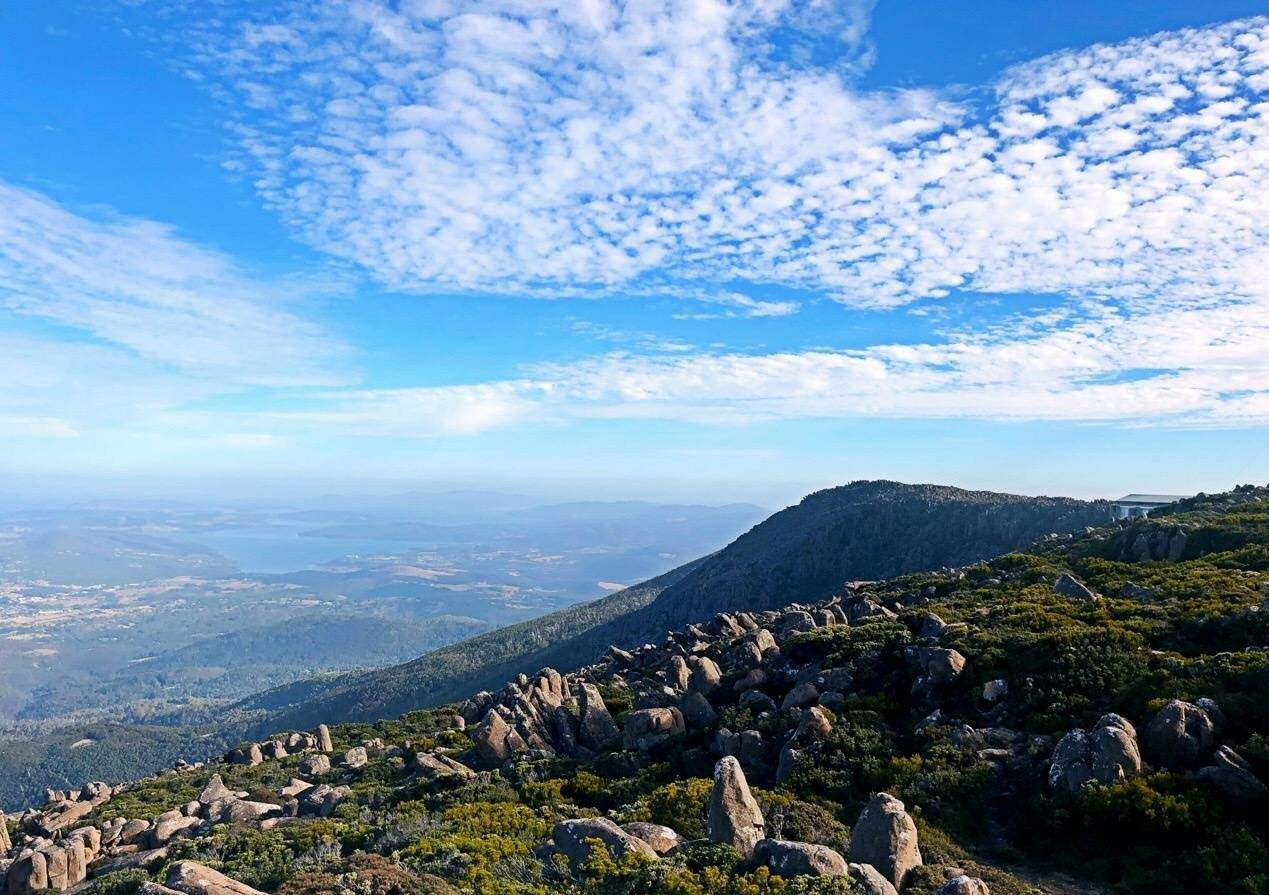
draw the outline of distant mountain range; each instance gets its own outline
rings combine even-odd
[[[794,601],[826,598],[848,580],[884,578],[915,571],[962,565],[1025,547],[1044,534],[1069,532],[1110,521],[1112,512],[1109,502],[1022,496],[931,485],[910,485],[887,481],[861,481],[815,493],[766,520],[719,551],[609,596],[447,646],[395,667],[297,682],[244,700],[235,707],[236,716],[248,719],[252,730],[274,730],[340,720],[370,720],[455,700],[546,664],[567,671],[593,660],[608,644],[631,646],[658,638],[668,629],[708,618],[719,611],[771,609]]]

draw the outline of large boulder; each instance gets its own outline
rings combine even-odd
[[[7,820],[3,811],[0,811],[0,856],[11,850],[12,846],[7,827]]]
[[[848,875],[861,895],[898,895],[893,884],[871,865],[858,863],[848,863]]]
[[[473,729],[471,735],[477,754],[488,764],[500,764],[518,752],[524,751],[527,747],[523,740],[515,729],[508,725],[497,711],[490,709],[482,722]]]
[[[1232,799],[1242,801],[1261,798],[1269,794],[1269,790],[1265,785],[1254,773],[1244,759],[1228,746],[1221,746],[1215,752],[1213,765],[1201,768],[1198,772],[1198,777],[1216,786]]]
[[[846,876],[848,872],[847,863],[839,853],[826,846],[799,842],[764,839],[756,843],[753,859],[757,865],[767,867],[775,873],[787,879],[799,876]]]
[[[582,683],[580,689],[579,704],[579,737],[581,744],[593,750],[599,750],[619,738],[620,732],[595,685],[590,683]]]
[[[317,737],[318,743],[317,748],[323,753],[329,754],[334,750],[328,725],[319,723]]]
[[[169,866],[165,880],[167,887],[189,895],[262,895],[259,891],[210,868],[192,861],[179,861]]]
[[[758,804],[752,795],[741,765],[735,757],[727,756],[718,761],[715,767],[713,787],[708,810],[708,829],[710,842],[732,845],[745,858],[750,858],[758,842],[765,838],[765,822]]]
[[[683,733],[685,729],[683,714],[677,707],[642,709],[630,712],[626,718],[623,734],[623,748],[646,751],[672,736]]]
[[[326,774],[330,772],[332,768],[330,760],[327,754],[321,752],[307,756],[301,760],[299,767],[300,773],[306,776],[318,776]]]
[[[902,801],[886,793],[877,793],[870,801],[862,812],[852,832],[848,854],[850,861],[871,865],[898,890],[902,890],[904,881],[909,871],[923,863],[918,844],[917,830]]]
[[[1051,787],[1073,793],[1078,791],[1086,782],[1093,781],[1105,784],[1115,783],[1138,775],[1141,771],[1141,760],[1134,726],[1117,714],[1108,714],[1100,719],[1090,733],[1079,729],[1068,732],[1057,744],[1051,760],[1048,779]]]
[[[1207,710],[1196,705],[1179,700],[1173,700],[1161,709],[1147,725],[1144,736],[1147,757],[1155,764],[1171,769],[1195,768],[1212,750],[1215,736],[1215,725]]]
[[[689,687],[692,691],[707,697],[718,685],[722,676],[721,670],[717,663],[705,656],[694,657]]]
[[[983,880],[963,874],[959,874],[948,881],[936,891],[934,895],[990,895],[989,887]]]
[[[367,764],[369,759],[367,749],[363,746],[356,746],[347,750],[343,755],[340,763],[344,767],[350,769],[358,769],[363,767]]]
[[[596,840],[602,843],[612,857],[620,859],[628,853],[632,853],[655,859],[658,855],[657,851],[645,841],[627,832],[609,819],[600,817],[564,821],[556,824],[552,833],[552,840],[555,850],[567,856],[574,865],[582,864],[591,856],[592,850],[591,842]]]
[[[1082,582],[1070,574],[1064,574],[1057,579],[1054,585],[1054,591],[1059,595],[1073,600],[1089,602],[1099,599],[1098,594],[1089,588]]]

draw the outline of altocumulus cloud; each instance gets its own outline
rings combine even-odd
[[[779,354],[607,355],[574,366],[531,369],[522,380],[469,387],[330,395],[324,422],[383,416],[386,426],[411,428],[395,414],[417,404],[435,417],[451,401],[462,432],[537,416],[648,416],[725,421],[797,415],[986,416],[995,418],[1138,419],[1201,425],[1263,424],[1269,417],[1269,277],[1269,20],[1256,18],[1057,54],[1013,68],[969,100],[918,90],[870,92],[854,87],[846,70],[800,65],[773,52],[768,35],[808,17],[806,3],[675,4],[359,2],[295,4],[287,17],[251,20],[201,39],[201,58],[248,109],[234,124],[263,196],[315,245],[362,264],[398,289],[550,294],[658,291],[695,297],[726,281],[812,289],[851,306],[889,308],[976,293],[1043,293],[1062,298],[1052,314],[1016,317],[988,330],[948,333],[926,345]],[[857,16],[840,38],[866,57]]]

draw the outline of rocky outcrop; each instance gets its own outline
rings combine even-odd
[[[684,841],[680,835],[672,828],[659,824],[644,822],[633,822],[622,825],[625,832],[649,845],[659,855],[667,854],[682,845]]]
[[[1050,787],[1073,793],[1089,781],[1110,784],[1136,776],[1141,772],[1141,760],[1135,728],[1127,720],[1116,714],[1109,714],[1102,717],[1091,731],[1072,730],[1060,740],[1053,752],[1048,777]]]
[[[627,715],[623,731],[623,744],[626,749],[636,749],[647,751],[673,736],[683,733],[685,729],[683,713],[676,707],[668,708],[652,708],[633,711]]]
[[[1212,752],[1215,738],[1215,724],[1208,710],[1197,705],[1179,700],[1173,700],[1163,707],[1147,725],[1143,738],[1148,760],[1157,765],[1174,770],[1195,767]]]
[[[827,846],[791,841],[764,839],[758,842],[754,849],[753,860],[759,866],[765,866],[775,873],[787,879],[799,876],[847,876],[848,868],[845,859],[837,852]]]
[[[574,866],[579,866],[591,857],[593,840],[602,843],[610,856],[619,859],[630,853],[653,859],[659,858],[657,851],[642,839],[629,833],[607,818],[601,817],[563,821],[555,825],[551,838],[544,850],[545,854],[558,853],[565,855]]]
[[[916,828],[902,801],[886,793],[877,793],[870,801],[861,814],[852,832],[848,852],[849,861],[871,865],[898,890],[902,890],[907,875],[913,868],[922,864]]]
[[[861,895],[898,895],[894,885],[875,868],[868,864],[848,863],[848,875]]]
[[[1269,789],[1253,772],[1245,760],[1232,749],[1226,746],[1220,746],[1214,754],[1214,764],[1200,769],[1197,776],[1215,786],[1235,801],[1246,801],[1263,798],[1269,794]]]
[[[715,767],[713,786],[708,809],[708,834],[711,842],[731,845],[745,858],[750,857],[759,841],[765,838],[765,822],[761,811],[750,790],[740,762],[728,755],[719,760]]]
[[[263,895],[259,891],[206,866],[190,861],[180,861],[173,864],[168,870],[165,880],[166,886],[170,889],[190,895]]]
[[[1091,602],[1099,599],[1099,595],[1078,579],[1069,574],[1063,574],[1056,581],[1054,585],[1054,591],[1059,595],[1073,600]]]
[[[963,874],[959,874],[948,881],[936,891],[934,895],[990,895],[989,887],[983,880]]]

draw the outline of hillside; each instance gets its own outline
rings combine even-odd
[[[247,700],[238,707],[246,717],[263,713],[258,729],[311,725],[325,719],[374,719],[440,703],[495,685],[523,669],[549,665],[568,671],[594,659],[609,645],[634,646],[675,627],[719,611],[768,609],[788,602],[790,598],[821,599],[848,580],[881,578],[903,573],[971,562],[1023,547],[1049,532],[1069,532],[1110,519],[1109,504],[1064,498],[1028,497],[939,486],[862,481],[816,493],[765,520],[722,550],[626,591],[440,649],[401,666],[292,685]]]
[[[613,650],[601,661],[564,676],[549,668],[451,706],[369,724],[345,724],[243,744],[217,762],[115,787],[94,783],[8,822],[7,891],[22,894],[54,881],[86,895],[215,895],[358,893],[413,895],[1005,895],[1264,893],[1269,887],[1269,521],[1269,487],[1185,500],[1152,518],[1047,538],[1031,549],[979,563],[843,587],[830,597],[700,619],[634,651]]]

